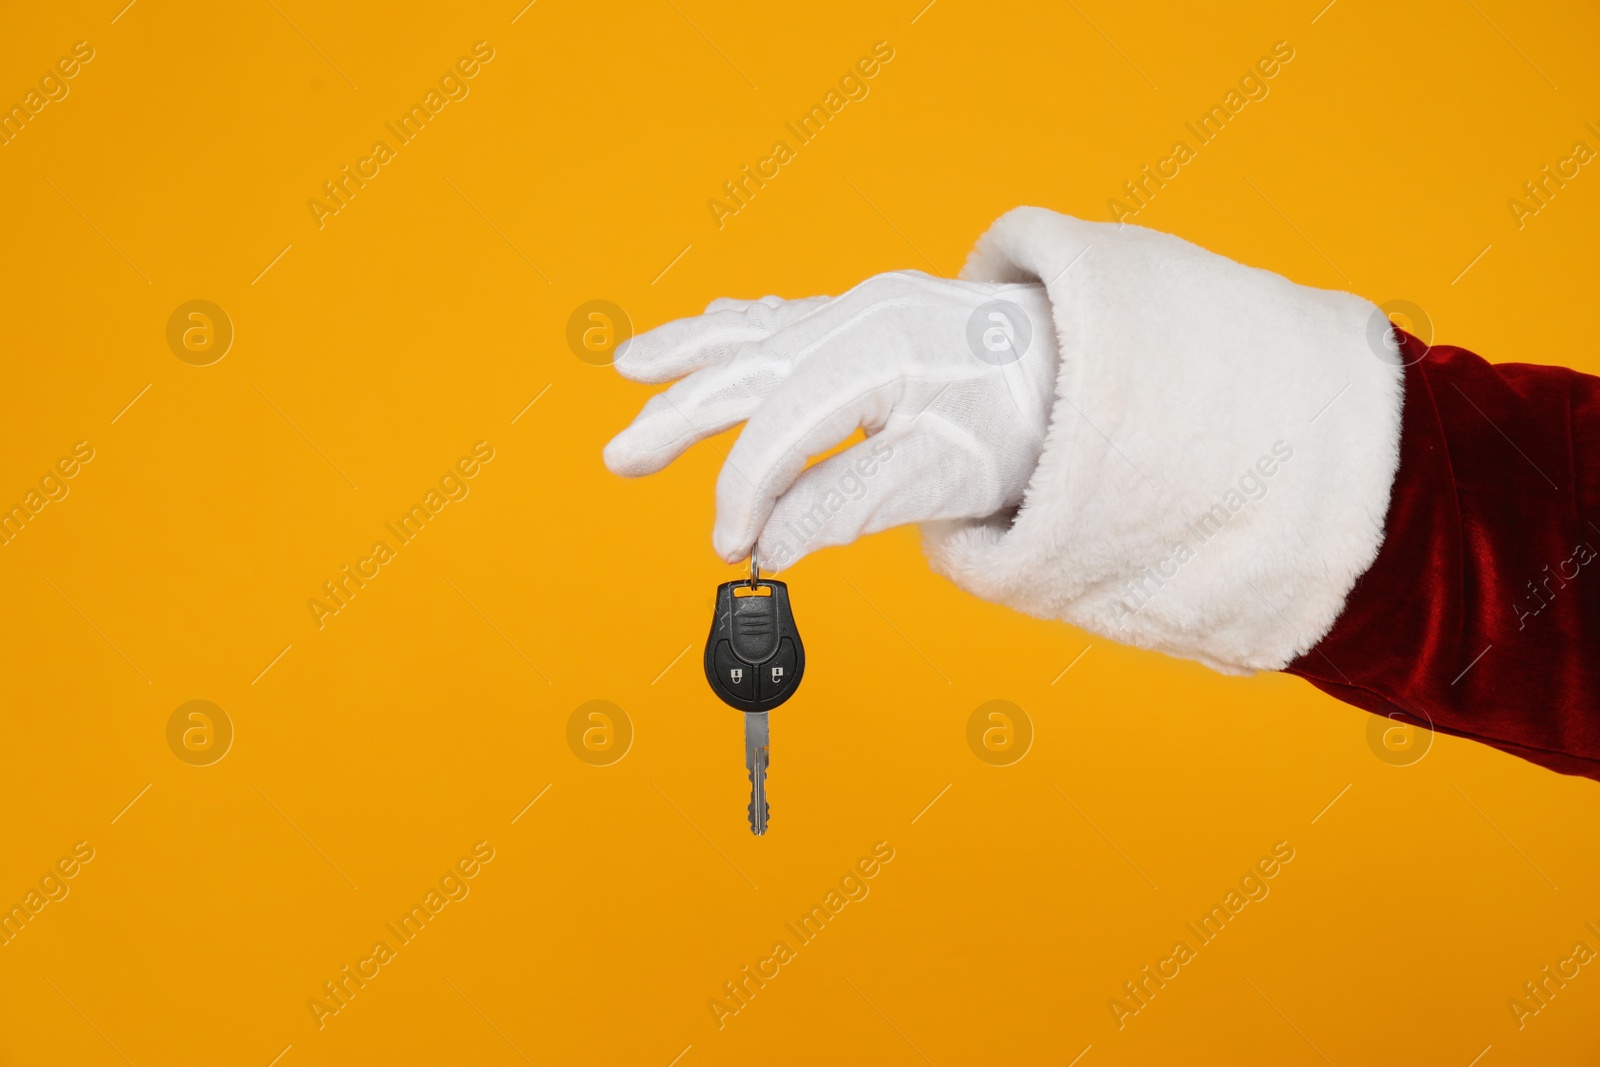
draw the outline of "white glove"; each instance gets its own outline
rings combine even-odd
[[[1018,208],[997,221],[968,258],[961,283],[906,273],[879,276],[837,299],[715,303],[699,318],[673,323],[634,339],[616,361],[624,376],[648,382],[689,378],[656,398],[605,451],[611,470],[632,476],[658,470],[696,440],[749,420],[719,478],[714,547],[733,563],[759,538],[762,560],[784,567],[814,548],[918,520],[933,568],[978,597],[1231,672],[1279,669],[1313,646],[1334,623],[1352,586],[1378,554],[1397,460],[1404,373],[1383,311],[1354,295],[1310,289],[1139,226],[1086,222],[1035,208]],[[871,439],[804,471],[805,460],[847,437],[859,425]],[[1008,300],[1021,313],[990,321],[990,300]]]
[[[987,518],[1018,507],[1044,447],[1057,374],[1057,342],[1044,285],[953,281],[909,271],[877,275],[837,298],[713,302],[700,317],[671,322],[632,339],[618,350],[615,367],[630,380],[653,383],[684,379],[651,399],[633,423],[606,446],[608,469],[628,477],[658,472],[695,442],[746,421],[718,479],[713,547],[729,563],[745,558],[756,543],[763,566],[782,570],[817,548],[851,542],[861,535],[912,522]],[[847,439],[859,426],[868,439],[807,469],[807,460]]]

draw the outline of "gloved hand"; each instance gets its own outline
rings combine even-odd
[[[692,444],[746,421],[717,481],[713,548],[729,563],[745,558],[755,544],[764,568],[783,569],[817,548],[851,542],[863,534],[913,522],[986,518],[1018,507],[1043,450],[1058,367],[1057,344],[1044,285],[959,282],[908,271],[879,275],[840,296],[800,300],[714,301],[701,316],[669,323],[634,338],[618,350],[615,366],[626,378],[651,384],[683,379],[649,401],[633,423],[606,446],[605,463],[616,474],[634,476],[658,472]],[[849,437],[859,426],[868,439],[807,469],[807,460]]]
[[[610,469],[629,475],[658,470],[697,439],[749,420],[719,479],[714,547],[732,563],[759,537],[763,557],[782,567],[813,548],[904,522],[921,521],[924,549],[934,569],[978,597],[1231,672],[1280,669],[1326,635],[1383,540],[1391,484],[1398,464],[1403,372],[1392,329],[1379,307],[1351,294],[1310,289],[1143,227],[1077,220],[1037,208],[1017,208],[979,240],[957,283],[904,272],[874,278],[836,300],[717,302],[705,314],[634,338],[616,362],[623,374],[644,382],[688,378],[660,396],[605,451]],[[806,458],[845,438],[859,424],[873,437],[801,475]],[[1007,300],[1022,312],[1012,318],[990,300]]]

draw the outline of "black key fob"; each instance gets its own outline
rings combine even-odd
[[[718,587],[713,622],[704,653],[704,670],[712,688],[725,703],[744,712],[766,712],[785,702],[799,685],[805,669],[804,648],[793,618],[787,587],[782,581],[755,578],[724,583]]]

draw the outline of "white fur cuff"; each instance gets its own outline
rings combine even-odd
[[[1330,630],[1355,582],[1377,556],[1398,454],[1403,370],[1379,309],[1357,296],[1299,286],[1269,272],[1245,267],[1172,236],[1131,225],[1085,222],[1038,208],[1018,208],[1001,217],[978,243],[961,276],[972,280],[1046,283],[1062,359],[1045,450],[1017,516],[924,525],[924,545],[934,568],[971,593],[1040,617],[1064,620],[1116,640],[1196,660],[1227,673],[1281,669]]]

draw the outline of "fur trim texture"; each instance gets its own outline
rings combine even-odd
[[[1046,446],[1019,512],[983,520],[926,524],[923,543],[934,569],[976,595],[1042,618],[1060,619],[1118,641],[1189,658],[1228,674],[1279,669],[1314,645],[1333,626],[1354,583],[1376,558],[1397,463],[1403,371],[1393,335],[1379,308],[1355,295],[1303,287],[1269,272],[1240,265],[1173,236],[1132,225],[1087,222],[1026,206],[1004,214],[978,242],[961,275],[969,280],[1046,283],[1062,356]]]

